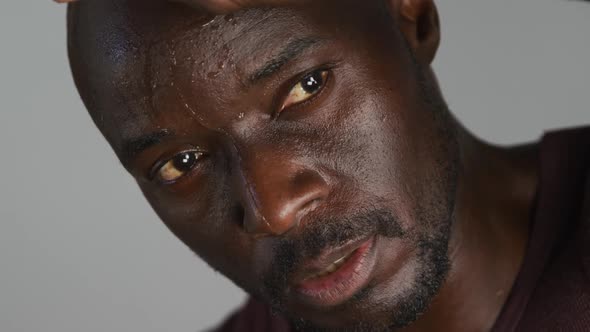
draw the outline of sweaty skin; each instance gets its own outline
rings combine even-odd
[[[298,3],[300,4],[308,0],[235,0],[170,0],[168,1],[182,3],[197,8],[202,8],[214,13],[228,13],[237,11],[241,9],[254,7],[273,6],[279,6],[292,5]],[[53,0],[58,3],[71,3],[79,0]]]
[[[524,254],[530,210],[537,182],[536,146],[497,148],[479,141],[454,119],[447,108],[430,65],[440,42],[439,19],[432,0],[313,1],[304,6],[242,10],[223,17],[160,0],[79,1],[68,8],[69,57],[77,87],[95,123],[167,227],[194,252],[249,293],[275,307],[300,327],[377,330],[396,327],[404,331],[487,331],[492,327],[513,283]],[[308,280],[352,248],[364,254],[352,275],[321,285]]]

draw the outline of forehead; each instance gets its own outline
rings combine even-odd
[[[350,2],[349,6],[356,1],[344,1],[329,5],[324,9],[318,4],[295,9],[259,9],[244,11],[234,15],[214,16],[162,1],[113,1],[85,1],[71,7],[69,18],[70,51],[72,66],[79,89],[96,123],[112,145],[154,129],[154,118],[163,112],[172,111],[167,108],[189,103],[178,103],[178,91],[179,79],[184,80],[185,85],[215,86],[215,81],[223,80],[224,85],[218,85],[217,89],[235,90],[243,87],[250,75],[264,62],[278,55],[285,45],[299,41],[328,40],[336,37],[345,38],[350,32],[344,28],[367,22],[359,13],[360,5],[352,5],[356,10],[344,9],[345,3]],[[199,94],[205,89],[193,89],[190,93],[198,95],[198,100],[203,103],[220,95],[209,89],[207,93]],[[333,15],[324,15],[329,9]],[[331,25],[334,29],[325,29]],[[341,15],[334,15],[337,10]]]

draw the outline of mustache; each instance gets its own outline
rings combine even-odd
[[[389,211],[382,209],[364,211],[348,217],[326,219],[308,223],[297,235],[279,240],[275,248],[275,257],[272,263],[272,269],[264,279],[264,283],[266,290],[270,296],[272,307],[279,308],[281,296],[288,288],[289,278],[302,261],[316,256],[326,249],[341,246],[351,241],[369,237],[373,235],[379,235],[390,238],[399,238],[404,236],[404,232],[398,219]]]

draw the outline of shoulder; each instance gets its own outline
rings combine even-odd
[[[548,133],[542,140],[540,159],[540,180],[533,231],[529,240],[538,250],[529,253],[533,261],[543,262],[538,266],[532,292],[526,301],[526,305],[518,324],[518,331],[587,331],[586,327],[590,325],[590,128],[577,128]]]
[[[577,262],[582,264],[588,287],[590,288],[590,127],[583,127],[561,132],[563,142],[562,151],[566,151],[568,155],[560,161],[565,164],[566,178],[570,179],[563,182],[568,183],[571,188],[571,194],[568,198],[572,201],[570,207],[571,211],[564,211],[561,213],[571,216],[569,231],[561,248],[571,257],[578,257]]]
[[[587,127],[579,129],[579,134],[578,139],[572,141],[572,144],[577,146],[578,153],[580,154],[580,162],[583,170],[580,174],[578,181],[580,186],[580,199],[577,222],[574,236],[577,249],[584,267],[585,273],[590,282],[590,128]]]
[[[546,177],[552,177],[556,184],[548,189],[556,189],[553,195],[547,196],[562,203],[554,205],[555,220],[559,226],[554,229],[558,240],[553,247],[548,266],[546,266],[542,281],[553,288],[554,295],[553,299],[571,299],[571,305],[583,302],[586,309],[590,306],[590,126],[557,132],[553,134],[553,142],[559,142],[554,147],[560,150],[554,154],[555,159],[551,162],[562,165],[552,169],[559,170],[561,174],[547,172]],[[584,297],[584,301],[580,301],[580,297]]]
[[[584,187],[584,197],[581,204],[580,213],[579,225],[578,229],[577,242],[580,248],[580,253],[582,256],[582,262],[585,273],[588,279],[590,280],[590,170],[588,170],[586,174],[585,182]]]

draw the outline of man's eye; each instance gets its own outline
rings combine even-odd
[[[162,166],[158,169],[156,175],[159,180],[166,183],[173,182],[177,180],[182,177],[195,168],[200,160],[205,155],[201,152],[193,151],[189,151],[178,154],[168,161]]]
[[[329,74],[327,70],[319,70],[310,74],[305,77],[294,86],[289,93],[286,98],[281,109],[285,109],[291,106],[299,104],[309,99],[318,93],[324,86]]]

